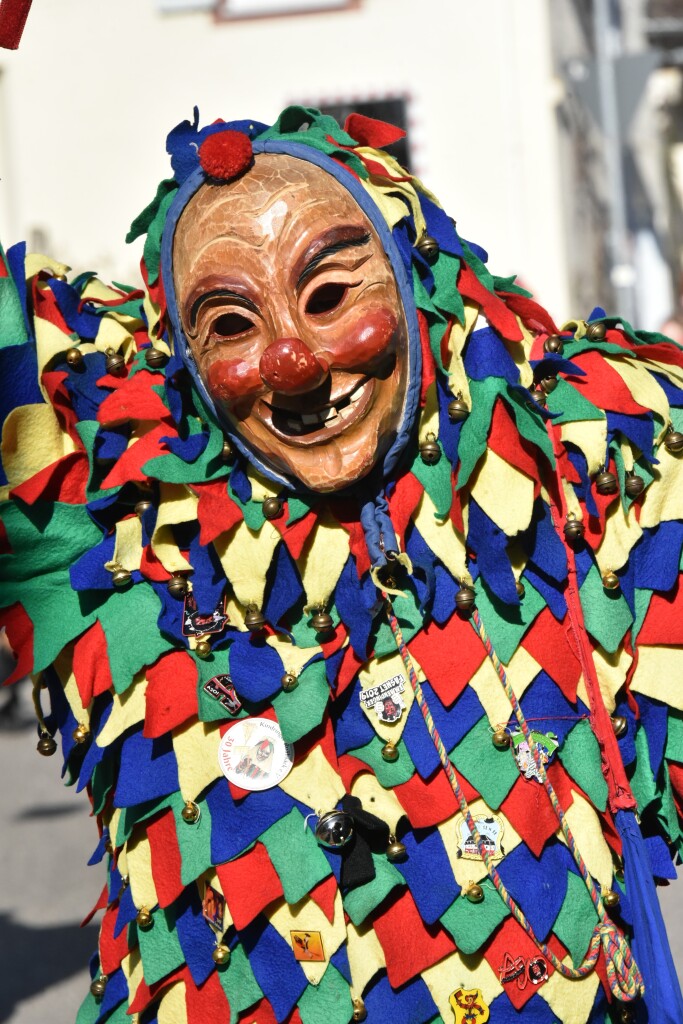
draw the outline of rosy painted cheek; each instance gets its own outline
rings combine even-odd
[[[370,368],[374,362],[387,354],[398,328],[398,324],[395,314],[385,306],[367,310],[353,327],[334,340],[326,339],[326,349],[330,355],[332,364],[335,368],[350,369]]]
[[[231,360],[217,360],[210,366],[207,377],[207,387],[209,392],[214,399],[230,404],[234,403],[246,397],[254,396],[263,391],[263,385],[259,372],[258,366],[239,359]]]

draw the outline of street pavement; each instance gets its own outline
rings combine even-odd
[[[5,724],[0,705],[0,776],[3,780],[4,827],[0,828],[0,1024],[72,1024],[90,983],[87,963],[97,943],[97,923],[81,929],[78,925],[96,902],[105,880],[104,863],[88,868],[87,862],[98,841],[95,822],[90,819],[87,795],[61,785],[59,753],[48,759],[36,753],[36,734],[29,686],[24,686],[11,729]],[[679,976],[683,981],[683,880],[659,890]]]

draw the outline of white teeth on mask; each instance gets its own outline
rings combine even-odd
[[[333,405],[326,407],[315,413],[301,413],[298,418],[286,418],[286,425],[289,431],[300,434],[304,432],[305,427],[331,425],[339,419],[345,420],[354,414],[354,406],[362,397],[366,381],[357,386],[356,390],[349,396],[342,400],[342,407],[338,408]]]
[[[327,422],[337,418],[338,415],[337,410],[333,407],[329,407],[321,412],[321,415],[324,421]]]

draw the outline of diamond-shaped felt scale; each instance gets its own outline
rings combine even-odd
[[[256,980],[244,950],[241,945],[236,945],[231,950],[229,970],[217,970],[217,977],[227,997],[231,1012],[230,1022],[234,1024],[238,1015],[259,1001],[263,994]]]
[[[183,883],[181,876],[181,857],[176,835],[176,824],[172,809],[168,808],[155,820],[148,824],[146,833],[151,852],[151,867],[159,905],[163,907],[169,906],[182,893]]]
[[[261,917],[242,932],[242,942],[258,984],[273,1008],[278,1024],[285,1020],[301,996],[308,984],[305,974],[295,958],[290,946],[268,922],[265,918]]]
[[[559,758],[568,775],[576,782],[587,795],[596,808],[604,811],[607,800],[607,785],[601,770],[601,759],[599,746],[588,721],[584,720],[577,723],[569,733],[558,753]]]
[[[216,972],[215,972],[198,988],[199,983],[185,985],[185,996],[188,1021],[199,1020],[224,1020],[230,1010],[226,996]]]
[[[554,933],[571,955],[574,966],[579,967],[585,955],[598,919],[596,910],[584,881],[580,876],[569,872],[567,880],[567,890],[562,906],[553,926]]]
[[[533,984],[528,975],[528,962],[536,960],[543,955],[525,930],[514,918],[509,917],[500,927],[487,947],[484,955],[491,968],[500,979],[505,993],[512,1004],[517,1010],[521,1010],[533,997],[539,989],[540,985]],[[516,979],[504,981],[506,966],[506,954],[516,965],[518,970],[523,965],[523,973]],[[551,945],[552,952],[561,957],[566,953],[555,939]],[[554,967],[547,959],[548,977],[554,972]]]
[[[598,567],[593,566],[580,588],[580,595],[586,628],[596,641],[610,653],[616,652],[623,638],[633,621],[633,617],[623,594],[618,590],[607,590],[603,585]]]
[[[195,984],[202,986],[215,967],[211,954],[215,946],[215,935],[202,914],[202,903],[197,886],[190,886],[184,893],[174,908],[177,935],[187,964]]]
[[[259,792],[253,792],[238,800],[233,800],[227,781],[220,778],[206,793],[206,801],[212,818],[211,845],[212,863],[219,864],[240,854],[276,821],[288,814],[295,802],[281,790],[276,788]]]
[[[518,1011],[510,1000],[506,985],[506,990],[489,1005],[491,1024],[541,1024],[559,1024],[558,1019],[546,1002],[541,997],[536,989],[532,994],[532,998],[524,1005],[522,1010]],[[595,1020],[590,1024],[606,1024],[606,1022]]]
[[[294,691],[277,693],[271,704],[275,710],[284,742],[293,743],[314,730],[322,721],[329,699],[329,687],[327,682],[324,661],[318,661],[307,665],[299,675],[299,684]]]
[[[498,809],[519,776],[518,768],[509,750],[499,751],[492,744],[489,723],[483,716],[451,753],[450,757],[458,772],[464,776],[477,790],[491,809]]]
[[[430,778],[424,780],[416,773],[405,783],[394,788],[394,792],[414,828],[424,828],[442,823],[456,812],[458,805],[449,780],[440,764]],[[463,775],[459,781],[466,800],[471,803],[479,795]]]
[[[544,609],[524,637],[523,646],[559,686],[567,700],[573,703],[576,699],[576,687],[581,674],[581,667],[570,643],[568,633],[569,625],[568,620],[558,623],[549,609]]]
[[[343,897],[343,903],[345,911],[356,926],[361,925],[370,914],[396,886],[405,886],[405,880],[396,868],[385,857],[372,854],[375,871],[375,877],[372,881],[357,887],[346,893]]]
[[[415,767],[403,743],[398,743],[399,758],[394,762],[388,762],[383,759],[381,752],[383,744],[379,737],[374,737],[368,744],[361,748],[354,749],[349,752],[353,757],[367,764],[383,787],[392,788],[408,781],[414,775]]]
[[[236,928],[241,931],[255,919],[269,904],[283,895],[282,885],[266,849],[261,843],[257,842],[246,854],[224,864],[219,864],[216,868],[223,891],[226,895],[228,906]]]
[[[477,587],[477,606],[496,654],[505,665],[509,662],[527,631],[538,615],[546,606],[545,600],[532,585],[526,583],[524,600],[518,605],[503,603],[484,586]]]
[[[517,781],[502,804],[501,809],[534,855],[539,856],[545,844],[559,829],[559,822],[545,788],[534,780],[528,780],[519,775]],[[572,801],[564,799],[560,802],[565,813]]]
[[[479,950],[498,926],[510,912],[488,877],[480,883],[484,893],[484,899],[477,904],[470,902],[463,894],[457,899],[441,918],[441,922],[453,938],[461,954],[472,954]]]
[[[175,914],[172,907],[165,910],[157,909],[153,914],[153,925],[147,929],[137,928],[137,936],[142,958],[145,983],[152,986],[186,961],[179,939],[175,923]]]
[[[329,1024],[347,1024],[352,1017],[353,1007],[348,983],[335,967],[331,963],[327,968],[318,986],[309,985],[304,992],[298,1003],[298,1007],[303,1024],[318,1024],[321,1020]]]
[[[166,735],[157,739],[146,739],[140,731],[127,736],[121,747],[118,782],[114,799],[115,807],[129,808],[170,794],[178,790],[178,772],[177,763],[170,736]]]
[[[434,1019],[440,1020],[437,1008],[425,983],[419,978],[397,991],[392,990],[387,977],[383,974],[363,996],[369,1020],[383,1021],[390,1015],[392,1024],[426,1024]]]
[[[565,845],[555,840],[546,845],[538,860],[522,843],[505,857],[499,866],[499,873],[510,895],[521,908],[530,924],[538,940],[545,941],[564,901],[567,888],[567,873],[576,869],[572,856]]]
[[[410,892],[406,889],[398,899],[394,899],[374,918],[373,925],[386,959],[388,977],[392,988],[398,988],[427,968],[432,966],[456,949],[452,939],[440,923],[425,925]]]
[[[295,904],[330,873],[329,865],[311,830],[306,830],[303,816],[297,808],[293,808],[287,816],[279,820],[261,835],[260,839],[266,848],[281,882],[285,898],[289,904]]]
[[[408,884],[412,896],[423,921],[429,925],[437,921],[459,895],[460,888],[453,876],[448,857],[443,841],[438,831],[428,832],[407,832],[402,838],[407,850],[407,857],[396,865]],[[439,885],[434,885],[434,879],[439,879]]]

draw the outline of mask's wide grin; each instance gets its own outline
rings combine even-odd
[[[328,441],[346,431],[366,414],[372,402],[376,381],[372,378],[361,378],[355,380],[350,387],[322,405],[312,400],[312,394],[297,396],[297,402],[288,397],[285,405],[278,394],[271,394],[270,400],[261,399],[258,405],[258,416],[264,424],[275,436],[291,444],[305,446]]]

